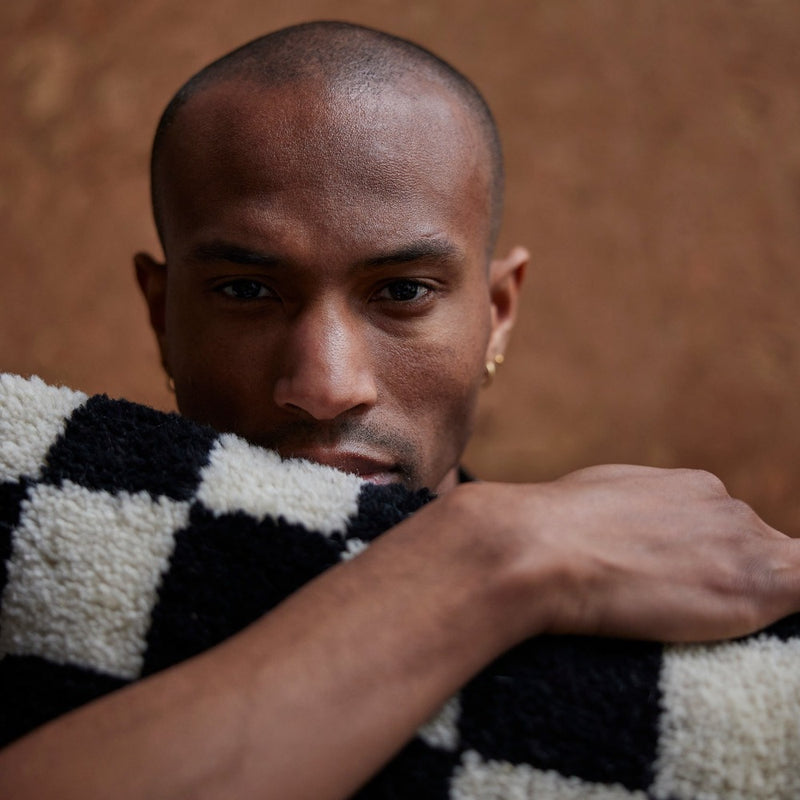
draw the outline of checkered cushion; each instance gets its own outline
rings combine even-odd
[[[7,743],[62,713],[213,646],[276,605],[299,586],[338,561],[356,556],[373,538],[419,508],[431,496],[394,487],[376,487],[327,467],[281,459],[240,439],[135,404],[48,386],[39,380],[2,375],[0,385],[0,741]],[[728,643],[674,647],[605,639],[545,637],[530,640],[496,661],[464,687],[359,794],[362,798],[586,800],[752,798],[800,798],[800,617],[789,617],[759,635]]]

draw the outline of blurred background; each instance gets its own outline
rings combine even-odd
[[[139,248],[159,252],[148,208],[147,164],[150,140],[161,109],[186,77],[223,52],[271,29],[314,18],[336,18],[373,25],[425,44],[473,78],[493,106],[503,135],[508,171],[507,214],[499,249],[525,243],[533,254],[519,325],[496,382],[483,393],[481,415],[466,462],[481,478],[544,480],[578,467],[606,461],[710,468],[774,526],[800,536],[800,327],[800,4],[795,0],[362,0],[194,0],[190,3],[170,0],[14,0],[1,6],[0,240],[3,254],[0,311],[0,369],[167,408],[172,406],[133,277],[131,254]]]

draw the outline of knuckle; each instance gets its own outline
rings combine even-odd
[[[592,465],[594,466],[585,467],[575,470],[561,477],[557,480],[561,482],[567,482],[590,481],[608,479],[615,472],[614,467],[607,465]]]
[[[750,505],[741,499],[735,498],[729,498],[727,501],[728,508],[731,514],[740,518],[746,522],[754,522],[759,519]]]
[[[785,590],[785,560],[782,555],[782,551],[773,543],[761,542],[758,547],[751,548],[749,553],[744,553],[740,564],[739,579],[733,587],[740,596],[748,600],[758,609],[762,609],[776,600]]]
[[[611,463],[588,466],[576,470],[564,476],[559,480],[594,482],[611,482],[629,479],[636,479],[661,474],[669,471],[660,468],[620,463]]]
[[[703,469],[685,469],[680,471],[684,477],[691,481],[705,491],[715,494],[727,496],[728,493],[724,483],[718,476],[711,472]]]

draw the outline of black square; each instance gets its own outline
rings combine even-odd
[[[429,746],[416,737],[394,757],[390,763],[353,796],[351,800],[433,800],[446,800],[449,796],[449,786],[452,773],[457,763],[457,754]]]
[[[19,523],[22,503],[26,497],[30,483],[25,478],[18,481],[0,482],[0,597],[7,580],[7,561],[11,556],[13,531]]]
[[[342,549],[341,537],[330,538],[302,526],[268,518],[260,521],[243,512],[215,515],[198,502],[191,509],[189,526],[176,534],[175,545],[168,572],[163,578],[148,634],[142,674],[150,674],[206,650],[232,635],[274,607],[291,593],[329,567],[339,562]]]
[[[348,523],[346,537],[370,541],[379,535],[402,521],[434,498],[433,494],[426,489],[412,491],[399,484],[380,486],[364,482],[359,494],[358,512]]]
[[[49,451],[41,480],[59,486],[65,479],[92,490],[140,492],[147,491],[155,498],[161,495],[177,500],[190,499],[197,488],[201,469],[207,464],[211,446],[217,435],[212,429],[197,424],[177,414],[169,414],[122,400],[111,400],[105,396],[94,396],[75,411],[68,421],[64,433]]]
[[[464,749],[473,748],[485,759],[495,759],[558,772],[593,782],[618,782],[632,790],[645,790],[652,783],[657,744],[661,694],[659,688],[662,648],[659,644],[598,638],[541,636],[527,641],[493,663],[462,690],[461,736]]]
[[[125,680],[73,665],[60,665],[35,656],[6,655],[0,663],[0,748],[47,722],[127,684]]]

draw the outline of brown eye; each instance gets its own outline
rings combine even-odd
[[[237,300],[251,300],[264,298],[272,295],[271,291],[263,284],[255,280],[239,279],[227,283],[219,287],[219,291],[227,296]]]
[[[422,298],[430,291],[428,287],[421,283],[411,280],[396,280],[383,287],[378,294],[378,299],[387,299],[396,302],[408,302]]]

